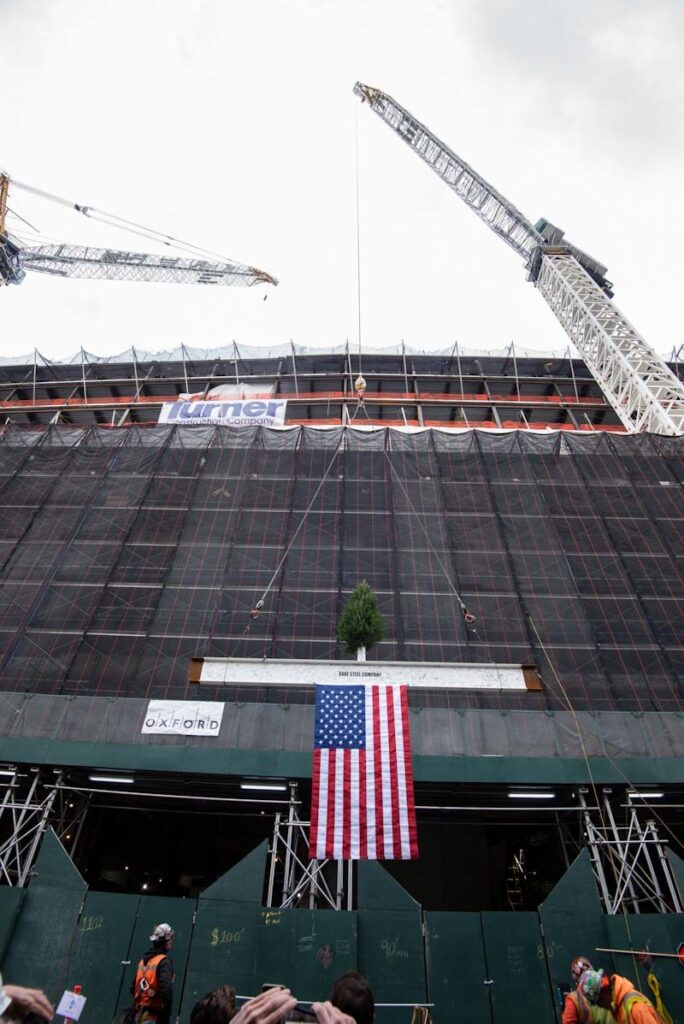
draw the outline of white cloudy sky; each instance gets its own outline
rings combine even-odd
[[[267,270],[281,280],[278,289],[238,289],[55,280],[36,275],[0,292],[0,356],[38,351],[53,359],[84,349],[99,354],[176,345],[273,344],[291,339],[304,345],[357,344],[356,136],[359,162],[362,344],[438,348],[454,342],[486,350],[515,345],[562,350],[566,337],[526,278],[520,262],[351,91],[357,79],[385,90],[418,116],[532,219],[545,216],[565,229],[569,238],[608,265],[619,306],[652,345],[666,355],[684,341],[675,310],[681,292],[684,154],[684,3],[675,0],[391,0],[0,0],[3,95],[0,165],[20,180],[134,220]],[[153,247],[15,190],[10,205],[51,238],[131,249]]]

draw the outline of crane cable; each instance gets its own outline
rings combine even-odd
[[[10,177],[12,185],[37,196],[74,210],[79,213],[91,219],[165,245],[196,255],[209,257],[231,263],[236,263],[240,262],[164,233],[91,206],[80,204],[19,181]]]
[[[297,527],[292,536],[267,585],[260,598],[255,604],[249,614],[250,621],[243,634],[249,630],[252,621],[258,617],[268,595],[311,511],[324,484],[332,469],[345,437],[345,429],[340,427],[340,436],[333,451],[327,467]]]
[[[361,271],[360,248],[360,198],[359,183],[360,179],[359,144],[359,120],[358,115],[359,107],[355,104],[355,163],[356,195],[356,240],[357,274],[357,308],[358,330],[358,366],[359,380],[363,381],[362,372],[361,349],[362,326],[361,313]]]

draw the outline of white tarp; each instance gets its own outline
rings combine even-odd
[[[164,403],[161,409],[158,423],[165,424],[194,425],[215,423],[236,426],[251,425],[276,426],[284,426],[286,409],[287,404],[286,400],[252,398],[247,400],[199,401]]]
[[[142,725],[142,733],[155,734],[209,736],[218,737],[220,730],[224,706],[224,702],[203,702],[184,701],[150,700]]]

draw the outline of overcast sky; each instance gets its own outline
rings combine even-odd
[[[525,275],[523,265],[351,91],[357,78],[394,96],[534,221],[542,215],[565,229],[569,239],[607,264],[619,307],[652,345],[666,356],[684,340],[675,310],[682,289],[684,209],[684,2],[673,0],[414,0],[0,0],[3,88],[0,165],[18,180],[109,211],[266,270],[280,280],[278,288],[217,288],[50,279],[31,273],[21,285],[0,289],[0,356],[38,352],[56,359],[83,349],[98,354],[186,345],[274,344],[289,340],[316,347],[357,341],[357,155],[358,151],[362,347],[405,343],[431,350],[453,344],[484,350],[515,346],[562,351],[566,337]],[[147,243],[15,190],[9,205],[48,236],[72,242],[154,251]]]

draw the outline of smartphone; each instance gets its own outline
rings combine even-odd
[[[310,1007],[297,1004],[290,1013],[296,1013],[298,1018],[304,1017],[308,1020],[315,1020],[316,1016]],[[276,988],[282,989],[286,987],[284,985],[276,983],[263,983],[260,990],[263,992]]]

